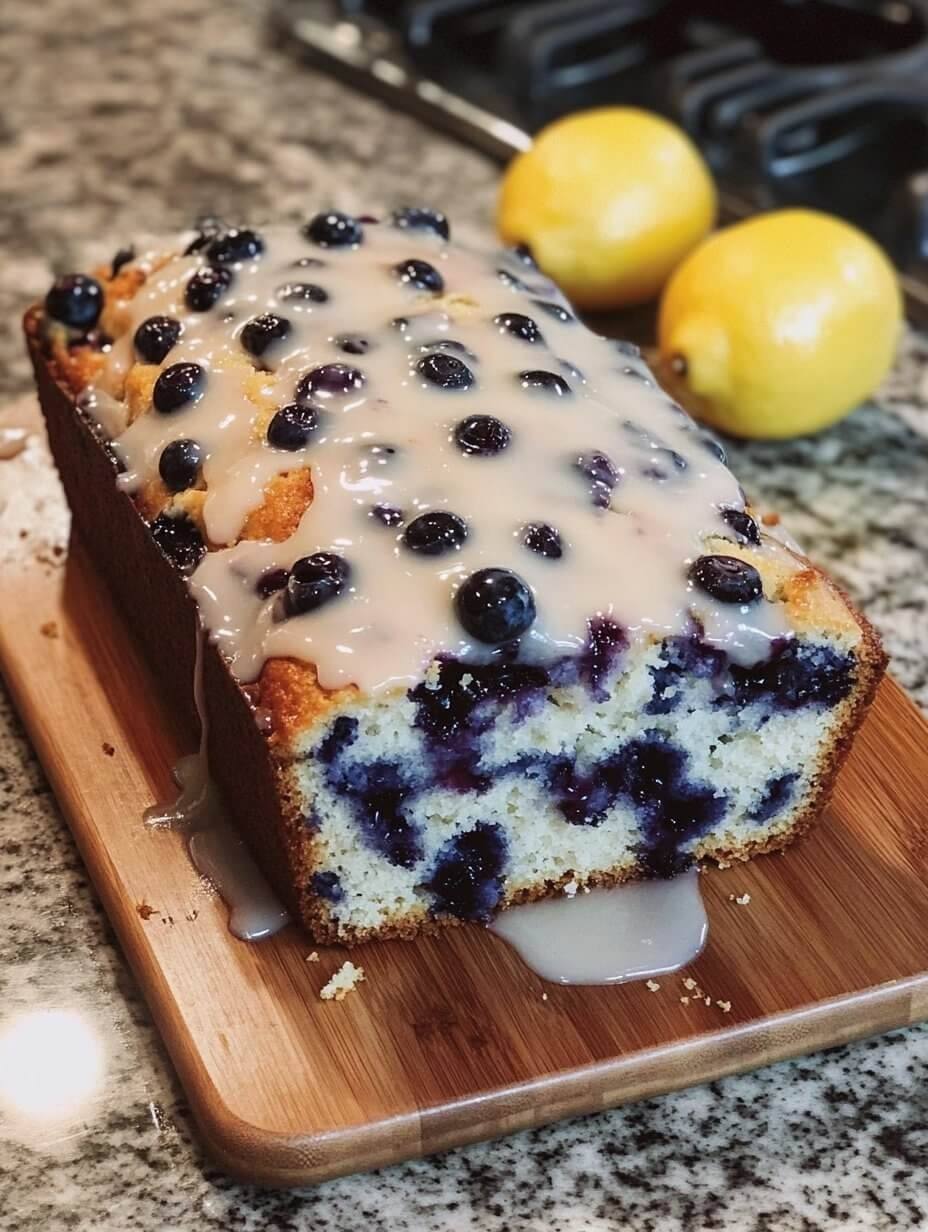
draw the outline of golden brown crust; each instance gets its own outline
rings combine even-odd
[[[295,533],[303,515],[312,503],[313,487],[309,467],[278,474],[265,487],[263,504],[250,513],[240,533],[240,540],[266,539],[282,543]]]
[[[259,678],[257,704],[270,715],[269,743],[279,753],[288,753],[297,737],[318,722],[325,713],[343,699],[358,696],[355,686],[335,691],[327,691],[319,685],[316,669],[312,664],[288,658],[267,659]]]

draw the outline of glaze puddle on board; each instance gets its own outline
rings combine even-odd
[[[225,818],[221,799],[207,773],[200,753],[181,758],[172,772],[182,792],[171,806],[155,806],[145,812],[146,824],[176,829],[186,834],[189,854],[196,870],[211,882],[229,909],[229,931],[240,940],[256,941],[272,935],[289,922],[288,913],[271,888],[242,840]]]
[[[699,875],[695,870],[672,879],[643,882],[525,904],[505,911],[489,925],[491,931],[511,945],[530,969],[549,982],[565,984],[612,984],[644,979],[679,969],[698,956],[705,944],[709,927],[699,887]]]

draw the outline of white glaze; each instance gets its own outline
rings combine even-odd
[[[648,380],[644,366],[580,325],[553,320],[496,275],[501,264],[533,287],[538,298],[561,301],[549,282],[511,257],[490,257],[447,245],[435,236],[370,225],[357,250],[317,249],[294,228],[264,229],[265,254],[236,269],[234,285],[209,313],[189,313],[183,302],[184,286],[203,258],[179,256],[156,271],[129,306],[130,328],[112,347],[103,384],[116,389],[132,358],[132,336],[138,324],[157,312],[181,319],[185,331],[164,365],[193,360],[208,371],[200,401],[171,415],[145,413],[116,437],[115,448],[128,469],[119,482],[131,491],[154,477],[163,446],[180,436],[194,437],[206,451],[204,521],[211,542],[233,545],[208,553],[190,581],[205,623],[241,681],[255,679],[267,657],[290,656],[316,663],[325,688],[355,683],[368,692],[415,683],[436,651],[479,661],[491,651],[467,637],[454,615],[453,594],[467,574],[489,565],[513,569],[535,592],[538,616],[522,645],[523,659],[544,659],[582,647],[591,616],[612,616],[634,639],[685,632],[697,618],[711,640],[744,664],[765,658],[771,639],[789,633],[781,610],[767,601],[732,610],[694,591],[686,566],[704,550],[705,535],[725,532],[718,509],[742,504],[738,484],[728,470],[705,450],[688,419]],[[300,377],[316,365],[333,361],[358,367],[366,376],[363,389],[343,397],[317,398],[324,422],[304,450],[292,453],[269,449],[262,432],[270,413],[253,402],[267,396],[272,408],[292,401]],[[336,551],[351,563],[352,585],[341,597],[308,614],[279,620],[279,601],[258,598],[253,585],[262,572],[319,551]],[[234,541],[274,474],[309,465],[315,496],[295,534],[284,543]],[[439,557],[416,556],[401,545],[401,529],[387,529],[367,512],[378,501],[400,507],[409,519],[424,510],[448,509],[465,518],[471,533],[461,549]],[[474,351],[476,384],[465,392],[429,387],[415,369],[423,342],[451,337]],[[513,431],[512,445],[495,458],[465,456],[451,439],[455,422],[469,414],[494,414]],[[257,377],[238,337],[249,318],[269,309],[289,319],[292,332],[261,357],[269,372]],[[571,465],[578,455],[596,450],[608,453],[621,472],[609,510],[593,508],[586,483]],[[578,367],[586,379],[570,378],[572,398],[524,391],[516,375],[525,368],[558,371],[560,358]],[[446,293],[441,298],[408,289],[391,270],[409,256],[429,261],[442,272]],[[550,523],[559,529],[567,549],[561,561],[547,561],[520,544],[520,529],[531,520]],[[499,330],[492,318],[509,310],[535,319],[547,344],[530,345]],[[331,295],[326,304],[283,302],[276,292],[293,281],[316,282]],[[365,356],[344,355],[331,339],[347,332],[363,334],[374,345]],[[383,442],[398,449],[385,463],[369,447]],[[687,470],[676,471],[662,445],[685,458]],[[324,268],[294,268],[300,257],[318,257]],[[669,477],[661,482],[641,473],[657,464]],[[389,323],[400,315],[411,323],[404,332]]]
[[[564,984],[611,984],[646,979],[677,970],[695,958],[705,946],[709,928],[700,891],[698,873],[692,870],[669,881],[658,880],[578,893],[572,897],[563,895],[507,909],[490,924],[490,930],[511,945],[531,969],[547,981]]]

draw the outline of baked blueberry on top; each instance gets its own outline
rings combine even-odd
[[[125,588],[124,606],[161,646],[164,612],[186,621],[176,594],[182,578],[220,655],[205,674],[208,693],[226,668],[241,688],[221,695],[235,737],[216,771],[229,804],[297,916],[320,943],[416,934],[454,920],[483,921],[514,903],[577,887],[672,875],[699,861],[733,862],[787,845],[813,822],[885,662],[874,632],[808,560],[767,533],[725,462],[724,449],[658,389],[635,347],[591,333],[525,252],[486,254],[452,242],[446,216],[427,207],[401,206],[381,222],[328,209],[299,226],[237,227],[209,218],[161,252],[58,279],[34,318],[37,363],[47,365],[61,471],[81,495],[74,516],[104,517],[108,575]],[[84,463],[101,439],[120,469],[119,487],[88,494]],[[151,555],[123,543],[128,496],[149,529]],[[250,804],[261,794],[260,835]]]

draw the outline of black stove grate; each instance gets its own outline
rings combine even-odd
[[[834,212],[864,227],[886,247],[900,269],[910,318],[928,327],[928,0],[508,0],[276,0],[275,25],[280,37],[343,78],[503,159],[528,146],[532,133],[551,120],[579,108],[623,102],[656,110],[679,122],[701,146],[721,184],[723,216],[729,220],[775,206],[803,204]]]

